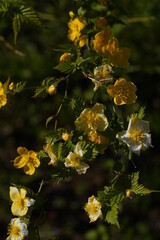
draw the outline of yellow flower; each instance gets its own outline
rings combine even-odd
[[[145,121],[140,119],[135,116],[132,116],[130,120],[128,125],[128,129],[120,132],[121,133],[118,133],[116,137],[127,144],[130,150],[135,153],[139,155],[141,150],[145,150],[151,146],[152,148],[151,139],[151,134],[149,134],[150,131],[149,126],[149,122]]]
[[[88,136],[90,141],[93,142],[97,144],[103,144],[101,145],[108,144],[109,143],[107,138],[97,133],[97,131],[93,131],[91,132],[90,132]]]
[[[107,53],[109,58],[114,66],[127,67],[129,65],[128,61],[129,55],[130,57],[130,52],[129,48],[123,47],[119,47],[119,44],[118,39],[114,38],[113,38],[109,40],[107,45],[106,48]]]
[[[95,85],[94,89],[93,90],[93,91],[97,91],[97,89],[105,83],[109,83],[109,82],[113,81],[113,77],[112,77],[111,73],[113,73],[112,68],[110,65],[106,64],[104,65],[102,65],[94,68],[94,72],[93,73],[94,77],[93,78],[89,76],[87,77],[92,80],[92,81]]]
[[[97,19],[95,23],[95,26],[98,28],[103,28],[107,23],[107,21],[105,17],[101,17]]]
[[[80,35],[81,35],[81,31],[84,29],[85,25],[83,21],[81,19],[77,18],[73,19],[71,18],[68,24],[69,30],[68,32],[68,36],[69,40],[74,41],[77,39],[79,39]]]
[[[108,121],[104,114],[104,105],[102,104],[97,103],[91,108],[87,108],[83,110],[79,117],[75,120],[76,127],[81,129],[87,134],[89,134],[91,131],[96,130],[101,131],[99,132],[105,131],[105,130],[108,126]]]
[[[108,28],[106,29],[104,29],[100,31],[100,32],[95,35],[95,40],[93,40],[93,43],[95,51],[99,53],[105,54],[106,52],[106,46],[109,40],[111,34],[111,30]]]
[[[92,196],[88,198],[88,202],[86,204],[84,208],[88,215],[90,219],[90,222],[94,222],[102,215],[101,208],[101,203],[97,200],[96,199],[94,195],[92,195]]]
[[[22,216],[26,215],[28,211],[28,207],[29,207],[35,203],[35,200],[30,198],[26,197],[27,191],[23,188],[22,187],[19,191],[16,187],[10,187],[10,198],[13,202],[11,207],[11,211],[13,215],[18,216]]]
[[[50,161],[48,164],[49,165],[56,165],[57,161],[57,157],[53,151],[53,150],[50,144],[49,143],[44,146],[44,150],[48,155],[51,160]]]
[[[114,103],[117,105],[131,104],[135,102],[137,97],[135,93],[137,89],[135,85],[131,82],[125,80],[127,79],[121,78],[117,80],[116,81],[114,85],[110,85],[107,87],[107,91],[110,96],[114,98]]]
[[[66,52],[62,54],[60,58],[60,62],[71,61],[71,53],[68,53]]]
[[[74,152],[69,152],[68,156],[65,159],[65,165],[67,168],[70,167],[74,168],[78,173],[79,174],[85,174],[87,169],[89,168],[88,164],[85,163],[81,161],[81,160],[83,156],[83,152],[81,148],[80,143],[78,142],[75,148]]]
[[[2,84],[0,81],[0,108],[3,106],[5,106],[7,102],[7,98],[5,92],[4,94],[4,89]]]
[[[62,134],[62,138],[64,141],[68,141],[70,138],[70,134],[68,133],[64,133]]]
[[[88,37],[87,35],[84,35],[82,36],[77,40],[75,40],[75,45],[77,41],[79,42],[79,47],[82,47],[87,43]]]
[[[14,167],[19,168],[17,169],[22,168],[24,168],[24,171],[26,174],[33,175],[35,171],[35,167],[36,169],[40,164],[40,162],[38,158],[37,159],[37,154],[33,151],[32,150],[28,151],[27,148],[23,147],[19,147],[18,146],[17,151],[20,156],[17,157],[14,161]]]
[[[17,218],[13,218],[12,220],[11,218],[11,223],[9,224],[8,231],[8,235],[9,235],[6,240],[23,240],[26,235],[27,237],[28,233],[27,226],[25,222],[21,219]]]

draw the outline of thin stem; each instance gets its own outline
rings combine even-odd
[[[42,187],[44,183],[44,182],[43,178],[42,180],[39,187],[37,194],[39,194],[41,191]]]

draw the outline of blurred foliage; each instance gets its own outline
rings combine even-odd
[[[4,83],[10,75],[12,82],[26,82],[26,92],[22,92],[10,98],[8,104],[0,112],[0,159],[1,163],[0,174],[0,228],[1,240],[6,238],[7,227],[11,217],[8,190],[11,183],[27,185],[37,192],[35,188],[39,183],[39,173],[29,178],[17,170],[13,169],[12,162],[16,155],[16,148],[21,145],[38,151],[43,146],[45,137],[54,127],[54,122],[50,120],[45,130],[46,119],[51,116],[55,115],[61,103],[62,96],[64,96],[66,86],[60,83],[57,90],[57,94],[44,99],[38,98],[33,98],[38,83],[49,77],[59,77],[59,73],[53,68],[58,65],[60,56],[63,52],[59,50],[62,44],[67,41],[67,23],[69,19],[68,12],[75,9],[77,3],[80,7],[87,1],[72,1],[68,2],[64,0],[55,1],[51,0],[39,1],[28,0],[27,2],[35,11],[40,20],[42,26],[36,27],[32,24],[23,23],[15,45],[14,40],[14,34],[12,30],[12,18],[1,18],[0,25],[0,79]],[[98,159],[99,165],[95,162],[85,176],[74,176],[74,182],[69,177],[58,185],[53,181],[41,191],[47,201],[44,205],[44,216],[45,222],[41,222],[40,236],[42,240],[48,238],[53,239],[53,234],[61,239],[87,240],[130,239],[139,240],[143,238],[147,240],[158,240],[160,235],[160,195],[156,193],[141,199],[137,197],[132,202],[125,200],[121,206],[120,217],[120,228],[103,223],[99,220],[95,223],[89,224],[88,219],[82,208],[86,202],[89,195],[96,193],[99,188],[110,183],[112,176],[111,169],[114,164],[118,171],[119,165],[123,165],[123,159],[113,161],[111,152],[108,152],[107,161],[103,155]],[[131,108],[126,106],[119,114],[125,118],[124,111],[127,116],[144,104],[146,106],[145,115],[150,124],[154,148],[143,153],[140,157],[134,156],[134,163],[130,162],[129,167],[131,171],[135,169],[141,170],[141,181],[150,188],[159,189],[160,185],[159,175],[160,163],[159,143],[160,125],[160,81],[160,37],[159,33],[160,21],[160,5],[158,0],[149,1],[143,0],[135,1],[115,0],[112,4],[118,4],[118,8],[115,9],[112,16],[107,11],[106,16],[109,23],[118,18],[122,21],[113,26],[113,32],[120,40],[121,45],[127,46],[131,49],[130,66],[127,73],[129,77],[137,86],[138,102]],[[75,73],[68,87],[70,93],[74,84],[75,92],[88,100],[93,96],[88,79],[84,79],[82,75]],[[68,110],[62,107],[62,111],[58,119],[58,126],[69,129],[73,116],[68,116]],[[39,212],[35,208],[34,216],[36,224],[39,220]],[[27,82],[33,92],[30,96],[27,90]],[[93,0],[93,8],[87,14],[92,14],[95,5]]]

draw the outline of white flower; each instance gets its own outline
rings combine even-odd
[[[101,203],[97,200],[96,199],[93,194],[92,196],[88,198],[88,202],[86,204],[84,208],[88,215],[90,219],[90,222],[93,222],[97,220],[99,216],[100,217],[102,215],[101,208]]]
[[[65,163],[64,163],[66,167],[70,167],[75,168],[75,169],[78,173],[79,174],[85,174],[87,169],[89,168],[89,165],[81,161],[81,159],[83,156],[83,152],[81,148],[79,141],[76,145],[74,152],[69,152],[68,156],[65,159]]]
[[[48,165],[56,165],[57,161],[57,157],[53,151],[52,147],[49,143],[44,146],[44,150],[48,155],[50,159],[50,163],[49,161]]]
[[[9,224],[8,231],[9,236],[8,236],[6,240],[20,240],[24,239],[24,237],[28,235],[28,232],[26,223],[22,220],[18,218],[13,218],[12,220],[11,218],[11,223]]]
[[[120,139],[122,141],[126,143],[131,151],[139,155],[141,150],[145,150],[151,146],[152,148],[151,139],[151,134],[149,134],[150,130],[149,126],[149,122],[145,121],[140,119],[135,116],[132,116],[129,122],[128,129],[119,133],[118,133],[116,137]]]

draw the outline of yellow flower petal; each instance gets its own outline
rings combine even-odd
[[[22,199],[24,199],[27,193],[26,189],[22,188],[21,188],[19,192],[20,192],[20,195]]]
[[[20,198],[20,194],[17,188],[15,187],[10,187],[10,199],[13,201],[15,201]]]
[[[26,215],[27,211],[28,211],[28,207],[24,204],[22,206],[22,203],[21,205],[19,201],[15,201],[12,203],[11,210],[12,214],[15,216],[22,216]]]
[[[29,175],[33,175],[35,171],[35,167],[31,164],[29,163],[25,165],[24,168],[24,172]]]
[[[23,147],[19,147],[18,146],[17,151],[19,155],[28,154],[28,152],[27,148]]]
[[[25,157],[19,156],[14,160],[14,167],[17,168],[21,168],[25,166],[26,163],[27,165],[28,159],[29,158],[27,158],[24,156]]]

